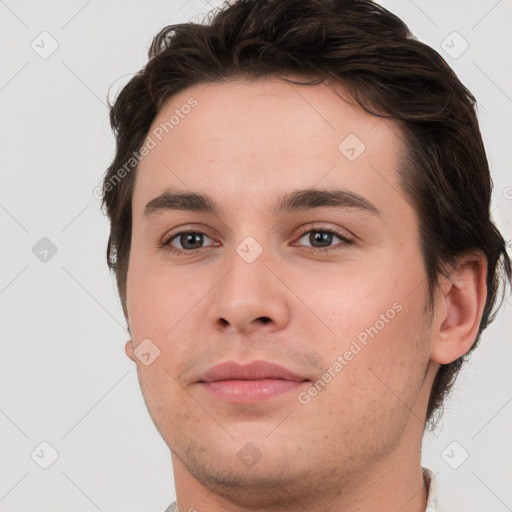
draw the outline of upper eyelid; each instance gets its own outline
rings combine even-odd
[[[314,225],[308,224],[301,232],[301,236],[311,231],[325,231],[334,233],[338,236],[343,236],[339,232],[341,231],[346,238],[356,238],[349,231],[344,228],[339,227],[330,227],[326,225]]]
[[[168,235],[165,235],[163,238],[164,241],[169,241],[181,235],[192,233],[195,234],[200,234],[208,237],[209,238],[213,239],[213,237],[208,234],[205,230],[201,229],[188,228],[184,228],[184,229]]]

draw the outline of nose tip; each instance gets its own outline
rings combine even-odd
[[[237,255],[234,260],[229,261],[230,269],[223,277],[215,288],[215,292],[210,303],[209,319],[216,329],[224,331],[232,329],[239,333],[246,333],[265,326],[267,330],[272,327],[280,330],[288,320],[289,314],[285,288],[265,264],[262,256],[252,263],[248,263]]]

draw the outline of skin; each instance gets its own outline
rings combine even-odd
[[[475,338],[485,299],[485,262],[476,256],[462,255],[459,266],[441,279],[432,313],[427,307],[427,281],[419,246],[417,215],[397,180],[401,147],[400,128],[393,120],[378,119],[342,99],[325,85],[293,86],[275,77],[248,82],[240,80],[191,87],[168,99],[154,121],[149,134],[192,97],[199,103],[140,161],[134,190],[132,239],[127,284],[127,307],[131,340],[126,345],[126,354],[136,363],[142,391],[152,419],[171,450],[179,511],[298,511],[303,510],[424,512],[427,494],[422,478],[420,452],[428,397],[437,368],[467,352]],[[397,303],[402,308],[308,404],[300,404],[295,391],[252,405],[234,405],[213,397],[196,382],[200,374],[221,361],[274,361],[315,383],[350,347],[353,340]],[[275,216],[270,209],[279,197],[293,190],[310,188],[343,189],[361,195],[381,212],[378,216],[362,208],[312,208]],[[182,191],[207,193],[223,208],[219,214],[173,210],[144,214],[145,205],[170,187]],[[196,254],[188,254],[180,236],[173,238],[173,247],[184,254],[173,254],[158,244],[187,227],[205,235]],[[355,134],[367,147],[358,158],[350,162],[337,147],[350,134]],[[161,353],[148,367],[134,355],[134,349],[148,337]],[[327,251],[315,251],[315,232],[336,229],[353,240],[348,244],[334,234]],[[235,250],[250,235],[263,249],[255,261],[249,264]],[[252,453],[262,456],[251,468],[244,465],[236,454],[250,441]]]

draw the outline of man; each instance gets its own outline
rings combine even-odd
[[[116,277],[131,336],[125,352],[136,363],[142,391],[153,421],[171,450],[179,511],[385,511],[420,512],[436,510],[435,483],[429,470],[421,467],[421,440],[426,423],[433,422],[467,354],[475,347],[495,307],[500,277],[511,278],[510,263],[503,239],[488,215],[492,183],[474,109],[474,99],[436,52],[413,38],[401,20],[369,0],[336,1],[240,0],[218,12],[207,25],[185,24],[163,28],[152,43],[148,65],[120,92],[110,115],[117,139],[117,154],[104,179],[104,201],[112,225],[107,257]]]

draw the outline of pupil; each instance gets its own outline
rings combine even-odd
[[[318,242],[319,243],[323,246],[329,246],[332,240],[332,234],[327,232],[315,231],[317,232],[313,232],[310,236],[310,241],[313,245]]]
[[[201,247],[202,239],[202,235],[198,233],[189,233],[181,235],[181,239],[180,241],[182,245],[185,249],[194,249],[199,248]],[[190,246],[189,244],[190,241]]]

